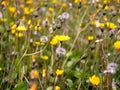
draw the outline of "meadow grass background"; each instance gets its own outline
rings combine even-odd
[[[120,88],[120,50],[120,0],[0,0],[0,90],[119,90]]]

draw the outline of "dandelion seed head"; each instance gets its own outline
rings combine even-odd
[[[59,55],[65,55],[66,54],[66,50],[64,48],[60,47],[59,46],[56,50],[56,53]]]
[[[40,39],[40,40],[42,43],[46,43],[48,41],[48,37],[46,36],[42,36]]]
[[[34,32],[34,35],[37,35],[38,33],[38,31],[36,29]]]
[[[62,12],[62,18],[64,19],[68,19],[70,16],[68,12],[64,12],[63,14]]]
[[[117,64],[113,62],[111,64],[110,62],[107,66],[106,70],[103,71],[104,74],[108,73],[115,74],[117,66]]]

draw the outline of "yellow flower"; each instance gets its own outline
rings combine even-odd
[[[104,23],[100,23],[100,27],[103,28],[104,28],[105,24]]]
[[[80,0],[74,0],[74,3],[78,4]]]
[[[50,14],[49,12],[46,17],[49,18],[53,17],[52,16],[51,12]]]
[[[3,0],[1,4],[3,5],[7,5],[5,4],[8,2]]]
[[[110,0],[104,0],[104,2],[102,3],[106,4],[110,3]]]
[[[58,44],[58,40],[54,39],[53,38],[50,42],[51,45],[57,45]]]
[[[54,8],[50,7],[49,10],[51,12],[55,11],[54,10]]]
[[[18,33],[18,37],[23,37],[23,33]]]
[[[34,42],[36,45],[40,45],[41,43],[38,41]]]
[[[38,79],[39,77],[39,72],[36,70],[32,70],[30,73],[31,79]]]
[[[34,79],[38,79],[39,75],[38,71],[36,70],[33,71]]]
[[[31,61],[35,62],[37,58],[37,55],[35,53],[33,56],[33,60]]]
[[[96,25],[96,21],[95,20],[90,23],[95,26]]]
[[[26,0],[26,4],[32,4],[32,0]]]
[[[37,90],[38,87],[36,83],[33,83],[30,87],[30,89],[28,90]]]
[[[59,86],[55,86],[55,90],[60,90],[60,87]]]
[[[106,24],[108,28],[113,29],[117,28],[117,27],[114,23],[110,22],[107,22]]]
[[[117,50],[120,50],[120,41],[116,41],[114,44],[114,48]]]
[[[92,36],[88,36],[88,40],[91,41],[95,38]]]
[[[31,23],[29,26],[30,30],[33,26]]]
[[[56,0],[52,0],[52,2],[54,5],[57,1]]]
[[[42,77],[46,77],[46,69],[43,69],[42,72]]]
[[[61,76],[62,75],[64,71],[59,69],[56,70],[56,75],[59,76]]]
[[[24,7],[24,13],[26,14],[30,14],[29,8],[28,7]]]
[[[17,29],[15,28],[17,27],[15,23],[14,25],[12,25],[11,29]]]
[[[108,20],[106,15],[104,15],[103,18],[106,22]]]
[[[27,20],[29,21],[26,23],[30,25],[31,24],[31,20]]]
[[[95,16],[95,14],[93,13],[89,16],[90,20],[92,20]]]
[[[2,68],[0,66],[0,71],[2,71]]]
[[[99,77],[98,77],[95,75],[91,76],[93,77],[89,77],[89,81],[94,85],[99,85],[100,84],[100,80]]]
[[[23,37],[23,33],[19,32],[20,33],[15,33],[16,37],[20,37],[18,38]],[[12,33],[14,32],[13,30]]]
[[[67,34],[66,36],[64,35],[57,35],[53,38],[59,41],[66,41],[70,39],[70,38]]]
[[[15,25],[17,24],[13,24],[11,28],[11,33],[14,34],[15,34],[17,26]]]
[[[30,8],[30,12],[31,14],[34,10],[34,8]]]
[[[26,17],[27,16],[22,16],[21,21],[25,21]]]
[[[48,60],[50,58],[48,56],[44,55],[41,57],[43,60]]]
[[[16,10],[16,8],[11,6],[12,7],[8,7],[9,11],[12,13],[14,13]]]
[[[43,46],[46,44],[42,42],[39,44]]]
[[[63,3],[62,6],[64,8],[68,7],[67,6],[66,3]]]
[[[29,14],[31,14],[34,10],[34,8],[23,7],[24,11],[24,13],[28,15]]]
[[[110,8],[106,5],[104,9],[104,10],[108,10]]]
[[[20,24],[16,29],[18,31],[26,31],[27,30],[25,26]]]
[[[0,18],[1,23],[2,22],[6,22],[7,20],[7,18]]]

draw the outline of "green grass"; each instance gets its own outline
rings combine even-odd
[[[56,86],[60,87],[60,90],[119,90],[120,89],[119,85],[120,79],[119,75],[120,73],[120,60],[119,62],[120,56],[120,46],[119,44],[115,46],[115,42],[120,40],[119,36],[120,34],[120,1],[115,0],[107,1],[108,3],[104,3],[105,0],[100,0],[94,4],[89,0],[86,2],[78,0],[78,3],[75,3],[74,0],[58,0],[57,2],[53,3],[54,0],[28,0],[24,1],[11,0],[9,1],[0,1],[0,90],[59,90]],[[62,41],[58,40],[58,43],[55,45],[51,45],[51,40],[57,35],[63,35],[71,37],[69,40]],[[114,74],[110,73],[102,73],[107,69],[107,65],[112,62],[116,63],[117,67]],[[95,74],[100,80],[100,84],[96,85],[89,81],[89,78]],[[61,46],[66,51],[66,55],[58,54],[62,51],[59,51],[57,54],[56,49]],[[70,17],[66,19],[62,18],[62,19],[58,18],[61,14],[62,16],[65,11]],[[63,70],[63,74],[57,76],[56,69]],[[88,36],[93,36],[93,40],[88,40]],[[48,58],[48,60],[44,60],[43,55],[46,55]],[[22,25],[23,26],[19,31],[17,28]],[[104,6],[108,6],[107,10],[104,9]],[[113,87],[112,85],[113,79],[115,83]],[[106,14],[107,20],[103,18]],[[49,11],[51,7],[54,11]],[[105,24],[102,28],[101,23]],[[43,69],[47,70],[43,73]],[[38,70],[35,74],[34,70]],[[106,25],[108,21],[110,24]],[[22,31],[23,27],[26,28]],[[6,18],[6,21],[2,20]],[[29,20],[32,23],[28,23]],[[27,1],[32,1],[28,3]],[[37,86],[32,86],[35,84]],[[61,39],[60,36],[58,39]],[[97,25],[97,21],[99,22]],[[94,15],[94,17],[91,16]]]

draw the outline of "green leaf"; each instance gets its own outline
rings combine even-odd
[[[53,88],[54,87],[50,86],[45,90],[53,90]]]
[[[21,83],[17,84],[13,90],[27,90],[27,83],[25,82],[23,83]]]
[[[74,86],[73,85],[73,81],[71,79],[67,79],[67,85],[70,87]]]
[[[0,26],[0,31],[3,31],[4,30],[3,26]]]
[[[74,62],[72,61],[68,61],[67,66],[69,68],[71,68]]]
[[[79,80],[81,77],[81,73],[77,71],[74,71],[73,73],[74,77],[78,78]]]

